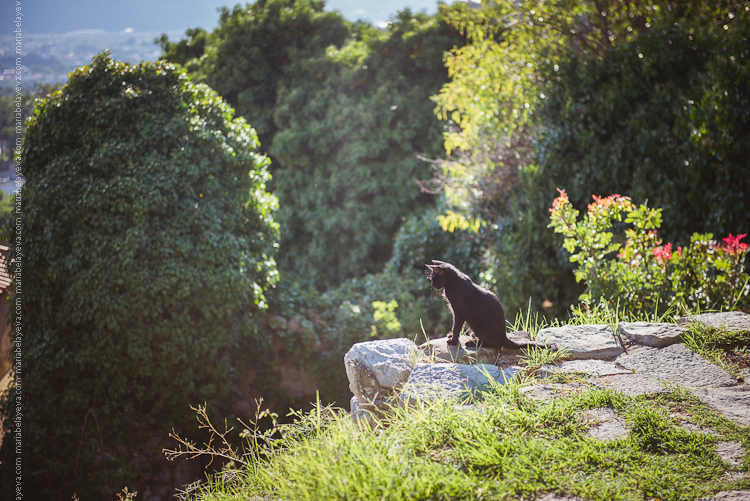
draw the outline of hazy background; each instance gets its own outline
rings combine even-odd
[[[65,1],[49,0],[20,0],[24,15],[23,28],[25,34],[62,34],[78,30],[91,30],[98,29],[110,32],[123,31],[130,28],[135,32],[183,32],[188,28],[201,27],[210,32],[217,26],[219,17],[217,10],[223,6],[232,7],[238,3],[246,3],[217,0],[134,0],[130,1],[74,0]],[[398,10],[408,7],[416,11],[437,12],[437,0],[384,0],[379,2],[350,0],[332,0],[326,3],[326,10],[339,10],[345,18],[351,21],[363,19],[375,24],[386,20]],[[16,0],[2,0],[0,33],[8,34],[13,32],[13,22]]]

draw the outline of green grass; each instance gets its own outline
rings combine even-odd
[[[505,385],[496,384],[463,401],[439,399],[410,408],[395,407],[377,427],[354,423],[347,412],[318,404],[310,413],[293,412],[294,424],[259,428],[253,421],[242,434],[247,442],[242,454],[223,446],[215,451],[236,457],[222,472],[191,488],[185,499],[213,501],[310,500],[489,500],[534,499],[552,491],[592,500],[693,500],[725,490],[750,488],[750,427],[741,427],[700,402],[689,391],[675,386],[664,394],[629,397],[615,391],[588,386],[587,390],[543,403],[522,395],[522,386],[540,383],[533,376],[524,375]],[[693,326],[686,337],[687,346],[718,364],[722,345],[749,345],[748,333],[736,334]],[[596,424],[582,412],[603,407],[613,408],[628,425],[628,434],[616,441],[596,440],[585,433]],[[600,304],[573,310],[570,324],[608,324],[615,332],[620,320],[635,321],[623,312]],[[742,442],[745,453],[738,467],[723,461],[715,454],[718,441]],[[525,330],[535,336],[548,322],[530,311],[517,317],[512,330]],[[527,353],[524,363],[531,367],[559,361],[559,355],[545,349]],[[674,317],[652,317],[648,321],[675,321]],[[586,388],[585,378],[574,378]]]
[[[566,349],[562,348],[555,351],[539,347],[528,347],[528,349],[522,351],[524,354],[520,361],[520,364],[530,367],[537,367],[548,364],[558,364],[570,356],[570,351]]]
[[[682,338],[684,344],[693,351],[704,358],[728,371],[735,377],[739,377],[740,369],[736,365],[727,362],[723,355],[728,347],[736,348],[738,352],[750,357],[750,332],[732,331],[708,327],[700,323],[691,323],[686,330]]]
[[[295,424],[283,426],[275,442],[252,439],[246,466],[228,468],[192,492],[189,499],[216,500],[429,500],[473,499],[478,500],[531,499],[550,491],[603,500],[691,500],[722,490],[750,487],[750,479],[730,481],[727,472],[750,470],[750,458],[746,455],[741,466],[732,468],[715,454],[717,441],[742,441],[746,451],[750,451],[750,430],[727,420],[679,388],[658,396],[629,398],[610,390],[595,389],[543,404],[521,396],[519,383],[503,386],[497,385],[460,408],[454,401],[439,400],[410,409],[396,408],[387,423],[374,429],[353,423],[346,412],[318,406],[308,414],[297,413]],[[581,411],[601,407],[614,407],[630,426],[628,436],[610,443],[590,438],[584,433],[591,424],[580,417]],[[716,436],[692,432],[677,425],[687,423],[711,427]]]

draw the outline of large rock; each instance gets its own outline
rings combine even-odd
[[[568,396],[579,392],[588,390],[590,388],[588,385],[577,383],[552,383],[521,387],[520,394],[525,395],[529,398],[547,403],[551,401],[555,398]]]
[[[459,341],[459,345],[453,346],[447,344],[447,337],[431,340],[419,346],[419,347],[429,360],[438,363],[483,364],[494,364],[497,360],[499,349],[486,347],[466,346],[466,343],[472,341],[473,338],[466,336],[460,336]]]
[[[618,327],[618,332],[637,344],[658,348],[662,348],[674,344],[679,343],[685,329],[675,324],[667,323],[633,322],[621,322]]]
[[[724,416],[735,421],[742,426],[750,426],[750,386],[746,385],[721,388],[701,388],[693,390],[693,394],[706,404],[716,409]]]
[[[389,398],[394,396],[407,380],[419,355],[418,347],[410,340],[405,338],[371,341],[354,344],[344,357],[346,371],[352,392],[358,399],[363,408],[373,404],[382,407]]]
[[[652,376],[658,379],[670,381],[688,388],[735,386],[736,382],[728,372],[701,357],[682,344],[676,344],[660,349],[655,349],[632,355],[619,357],[617,363],[623,368],[632,370],[637,373]]]
[[[624,350],[617,342],[613,332],[610,327],[606,325],[593,324],[576,326],[569,325],[560,327],[542,329],[536,339],[545,343],[555,343],[559,349],[566,349],[570,351],[569,359],[604,359],[620,355]]]
[[[727,462],[734,466],[739,466],[742,462],[742,458],[744,455],[744,449],[741,442],[722,441],[717,444],[717,454],[722,460]]]
[[[750,331],[750,314],[739,312],[725,312],[721,313],[709,313],[679,318],[678,325],[682,327],[687,327],[692,323],[699,323],[711,328],[724,329],[731,331],[741,331],[746,332]]]
[[[413,404],[420,400],[430,400],[436,398],[461,398],[473,393],[478,389],[489,384],[488,376],[501,384],[509,381],[522,371],[518,368],[511,368],[502,370],[495,366],[486,364],[470,365],[448,363],[426,364],[420,363],[415,366],[401,392],[401,399],[403,403]]]
[[[724,491],[717,494],[712,497],[708,498],[702,498],[702,500],[709,501],[750,501],[750,491],[732,490],[734,491]]]
[[[380,414],[362,408],[358,399],[356,396],[352,396],[350,400],[350,407],[352,420],[356,423],[360,423],[367,424],[372,427],[377,423]]]
[[[605,389],[613,389],[622,393],[627,396],[635,396],[645,394],[666,393],[668,390],[654,377],[644,374],[631,373],[600,377],[592,381],[598,386]]]
[[[580,417],[584,422],[592,424],[586,433],[593,438],[605,441],[617,440],[622,437],[627,435],[627,427],[624,419],[620,417],[614,409],[609,407],[601,407],[581,412]]]
[[[535,375],[540,378],[551,378],[559,374],[581,375],[587,377],[595,377],[619,374],[625,374],[632,373],[631,370],[620,368],[614,363],[596,359],[589,360],[574,360],[562,362],[558,365],[543,365],[538,368]]]

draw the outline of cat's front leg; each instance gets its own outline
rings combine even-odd
[[[453,346],[457,346],[459,343],[460,333],[463,326],[465,322],[465,318],[463,316],[456,313],[454,316],[454,320],[452,328],[452,332],[448,335],[447,344]]]

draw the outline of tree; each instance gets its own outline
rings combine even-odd
[[[437,111],[456,125],[446,139],[447,150],[456,150],[468,160],[459,168],[444,169],[447,186],[459,193],[460,213],[468,220],[478,217],[502,230],[495,249],[499,258],[495,276],[517,289],[515,303],[532,296],[536,305],[547,299],[563,307],[552,311],[559,316],[579,291],[571,285],[573,277],[566,256],[558,250],[562,242],[545,227],[556,187],[565,188],[575,206],[581,208],[597,193],[628,193],[637,201],[664,207],[664,236],[676,243],[687,244],[693,232],[746,233],[750,227],[745,198],[750,186],[745,174],[749,144],[747,77],[748,2],[583,2],[530,0],[522,2],[498,2],[476,11],[467,10],[452,21],[467,30],[472,43],[451,53],[446,60],[453,80],[441,90]],[[489,158],[478,154],[488,144],[502,144],[504,151]],[[507,184],[505,189],[481,190],[495,179]]]
[[[459,34],[445,22],[444,14],[431,17],[406,10],[393,19],[387,34],[371,30],[361,41],[348,43],[340,49],[332,47],[321,57],[302,60],[290,66],[279,92],[275,121],[279,128],[270,151],[281,165],[274,175],[273,188],[280,201],[279,221],[282,229],[280,268],[321,288],[355,277],[381,270],[390,256],[394,236],[404,220],[434,204],[434,197],[420,190],[417,181],[430,178],[432,166],[417,156],[435,157],[441,153],[442,127],[432,114],[433,103],[429,99],[447,79],[442,60],[443,52],[462,42]]]
[[[186,74],[167,63],[142,63],[136,66],[114,62],[106,53],[96,56],[90,65],[76,70],[64,87],[37,104],[24,140],[21,159],[26,183],[22,192],[23,211],[21,232],[11,228],[9,257],[22,252],[22,274],[14,277],[23,288],[21,315],[11,319],[21,325],[24,372],[15,374],[17,384],[4,397],[1,408],[6,437],[12,437],[14,396],[23,395],[23,443],[24,498],[68,501],[75,491],[82,499],[101,496],[147,478],[132,456],[150,435],[164,436],[169,429],[193,421],[190,406],[207,402],[210,408],[225,412],[236,385],[238,354],[248,345],[262,362],[269,344],[257,331],[256,317],[264,307],[264,292],[275,280],[273,253],[277,229],[271,218],[276,200],[265,191],[268,160],[254,152],[258,147],[256,133],[208,87],[192,83]],[[4,465],[15,464],[13,440],[5,439],[0,453]],[[12,468],[2,468],[2,485],[12,485]],[[12,489],[2,489],[4,499],[12,498]]]
[[[263,145],[269,147],[277,129],[273,121],[278,87],[286,69],[293,61],[319,55],[331,45],[341,46],[349,36],[348,26],[338,12],[324,12],[325,2],[320,0],[259,0],[246,6],[236,5],[232,10],[222,8],[218,27],[207,36],[200,30],[187,30],[188,39],[172,44],[164,35],[160,40],[166,60],[186,65],[196,81],[207,83],[255,127]]]
[[[187,70],[214,88],[256,127],[273,160],[271,189],[280,198],[281,208],[277,218],[281,228],[280,270],[288,272],[289,278],[324,289],[348,279],[379,271],[389,258],[395,233],[406,218],[434,204],[434,196],[420,192],[417,181],[431,176],[431,166],[416,157],[440,155],[442,126],[432,113],[431,97],[448,78],[441,60],[444,52],[464,42],[457,30],[447,24],[445,13],[431,17],[406,10],[393,19],[386,33],[363,23],[347,24],[338,13],[323,12],[323,2],[307,0],[261,0],[242,8],[223,11],[220,26],[207,37],[203,57],[185,62]],[[202,35],[191,32],[187,41],[164,45],[166,59],[177,61]]]

